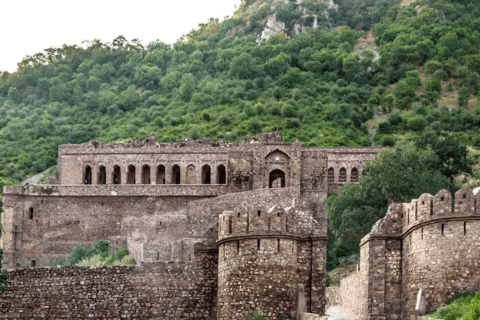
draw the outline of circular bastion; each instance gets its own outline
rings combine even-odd
[[[224,211],[219,218],[219,239],[217,243],[219,252],[218,275],[218,320],[243,320],[247,314],[261,313],[272,320],[277,320],[280,316],[287,319],[296,308],[297,287],[297,241],[294,208],[284,208],[278,205],[269,209],[265,207],[254,207],[249,213],[243,208],[236,207],[233,211]]]

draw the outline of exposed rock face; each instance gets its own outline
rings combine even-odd
[[[276,20],[276,15],[275,15],[268,17],[268,19],[264,29],[261,36],[257,39],[257,43],[262,43],[260,42],[266,41],[272,36],[277,34],[285,30],[285,23]]]
[[[265,26],[261,36],[258,37],[257,41],[258,45],[264,41],[267,41],[270,37],[275,35],[285,30],[285,23],[276,19],[275,13],[274,15],[267,17],[267,22]],[[303,24],[299,23],[294,25],[294,31],[296,35],[306,32],[306,28]],[[323,2],[328,4],[328,8],[338,9],[338,5],[334,4],[334,0],[316,0],[319,2]],[[312,28],[317,29],[318,25],[318,20],[315,14]],[[305,1],[303,0],[296,1],[300,6],[299,8],[305,12],[307,8],[300,5]],[[272,8],[275,2],[281,2],[281,0],[274,0],[272,4]],[[289,0],[284,0],[285,3],[289,3]],[[327,14],[327,12],[324,13]]]

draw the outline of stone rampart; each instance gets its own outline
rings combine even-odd
[[[352,310],[366,310],[363,319],[410,319],[414,316],[417,294],[420,289],[424,289],[427,302],[427,312],[435,310],[455,294],[461,292],[471,292],[480,291],[480,273],[479,268],[480,248],[480,188],[473,191],[464,189],[457,191],[454,198],[447,190],[441,190],[435,196],[424,194],[408,203],[395,203],[390,205],[388,213],[374,225],[371,232],[361,240],[361,258],[360,275],[364,275],[363,280],[358,274],[342,280],[341,287],[342,305]],[[367,290],[360,296],[356,297],[361,291],[358,284],[363,281]],[[366,309],[358,307],[355,303],[367,299]]]
[[[0,295],[0,319],[150,319],[215,319],[215,310],[217,291],[217,278],[216,255],[197,255],[194,262],[168,263],[155,263],[140,267],[111,266],[107,267],[84,267],[74,266],[47,268],[9,270],[6,291]]]

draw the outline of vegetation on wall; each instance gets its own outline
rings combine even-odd
[[[71,265],[94,266],[121,265],[136,265],[135,259],[129,256],[129,250],[125,248],[116,249],[115,253],[111,253],[109,250],[109,241],[99,241],[89,248],[77,246],[74,248],[70,257],[66,259],[47,263],[46,266],[62,266]]]

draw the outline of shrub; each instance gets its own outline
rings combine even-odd
[[[268,320],[268,317],[261,314],[262,312],[259,314],[260,313],[255,313],[252,315],[247,315],[247,320]]]
[[[458,94],[458,104],[461,106],[465,106],[468,102],[470,97],[470,93],[466,87],[461,87]]]

